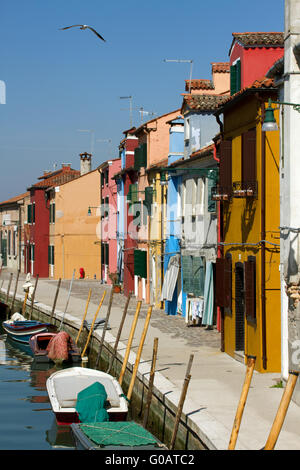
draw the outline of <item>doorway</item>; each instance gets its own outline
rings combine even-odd
[[[245,344],[245,324],[244,317],[245,319],[244,310],[244,268],[243,263],[236,263],[235,266],[235,350],[240,352],[244,352]]]

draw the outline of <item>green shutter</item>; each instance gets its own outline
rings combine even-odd
[[[27,207],[27,223],[30,224],[32,223],[32,206],[30,203]]]
[[[236,92],[240,91],[241,87],[241,62],[239,59],[236,63]]]
[[[51,247],[52,246],[48,245],[48,263],[50,266],[51,262]]]
[[[141,156],[140,164],[141,162],[141,167],[147,168],[147,144],[145,143],[141,145],[141,153],[140,158]]]
[[[193,289],[192,291],[194,295],[199,296],[204,296],[204,284],[205,280],[204,267],[203,258],[201,257],[193,257],[192,260],[193,277],[192,281],[193,285]]]
[[[134,150],[134,170],[137,171],[140,169],[141,165],[141,149],[142,148],[138,147]]]
[[[231,65],[230,68],[230,91],[231,95],[235,94],[237,90],[236,75],[236,65]]]
[[[55,223],[55,203],[52,204],[53,209],[52,218],[52,222]]]
[[[187,293],[193,292],[193,269],[192,256],[188,255],[184,255],[183,257],[182,255],[182,271],[183,287],[183,291]]]
[[[134,274],[143,278],[147,278],[147,252],[142,250],[134,250]]]
[[[35,223],[35,204],[33,204],[32,207],[32,222]]]

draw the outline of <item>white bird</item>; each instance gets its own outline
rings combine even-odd
[[[78,24],[80,25],[72,25],[67,27],[61,28],[59,29],[61,30],[65,30],[74,27],[80,27],[81,30],[89,29],[96,34],[99,38],[105,42],[106,42],[104,38],[93,28],[87,25],[82,25]]]

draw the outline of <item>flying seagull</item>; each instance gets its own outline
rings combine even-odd
[[[65,28],[60,28],[60,30],[65,30],[74,27],[80,27],[81,30],[89,29],[96,34],[99,38],[105,42],[106,42],[104,38],[93,28],[87,25],[71,25],[73,26],[63,27]]]

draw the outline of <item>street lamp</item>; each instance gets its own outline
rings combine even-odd
[[[275,119],[274,114],[274,110],[280,108],[272,108],[271,104],[286,105],[292,106],[294,110],[300,112],[300,104],[291,103],[287,102],[272,101],[270,98],[268,101],[268,106],[265,111],[265,116],[264,121],[262,127],[262,131],[274,131],[278,130],[278,126]]]

